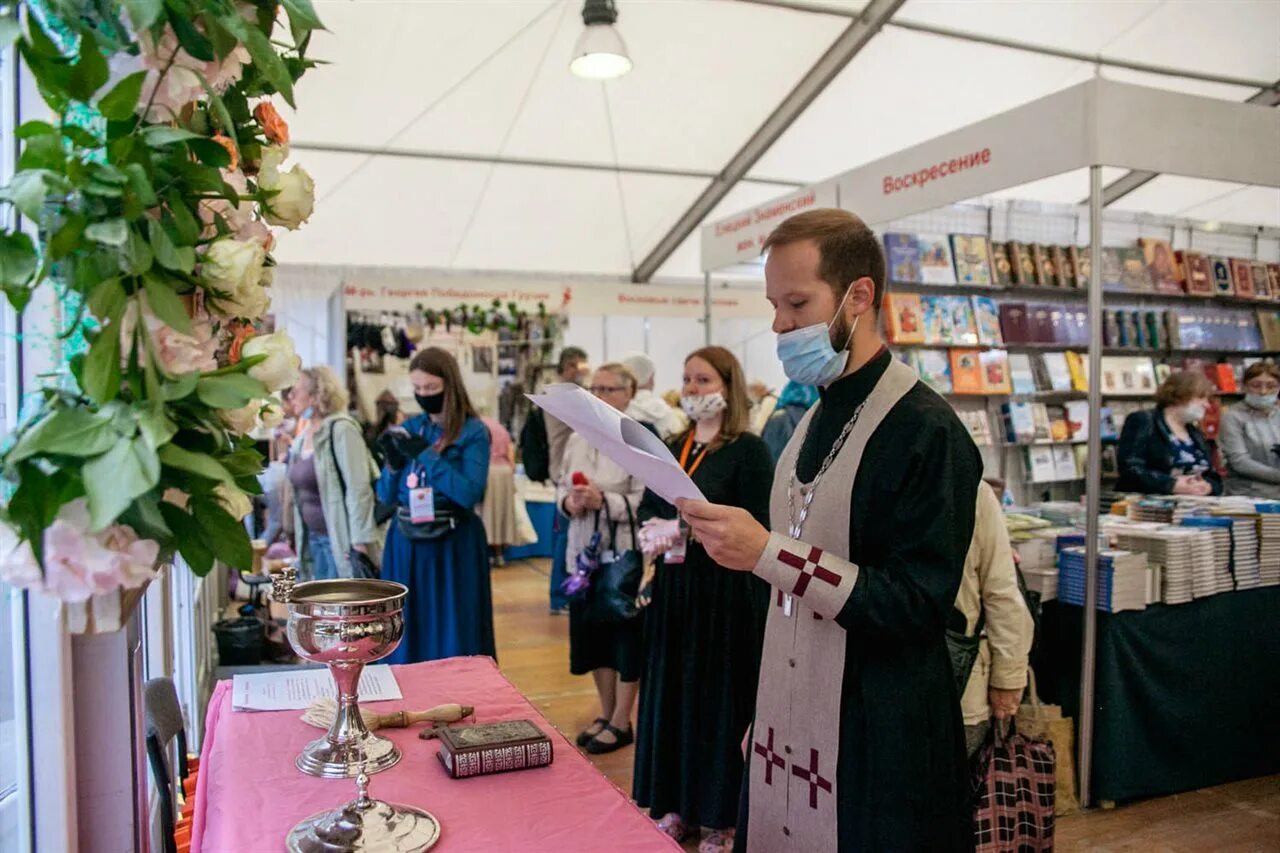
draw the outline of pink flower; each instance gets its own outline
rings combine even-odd
[[[45,593],[70,604],[87,601],[92,595],[107,593],[119,588],[137,588],[155,574],[155,562],[159,553],[159,545],[153,540],[140,540],[130,526],[114,525],[97,534],[89,533],[89,514],[85,499],[78,499],[63,506],[57,517],[44,535]]]
[[[183,106],[202,97],[205,93],[202,76],[212,90],[220,94],[243,75],[243,66],[251,61],[251,57],[244,45],[239,45],[222,61],[205,62],[194,58],[183,49],[171,27],[166,25],[158,44],[148,32],[141,33],[139,41],[144,65],[149,69],[141,95],[141,104],[152,103],[145,118],[149,121],[167,121],[176,116]]]
[[[130,303],[121,321],[121,341],[122,363],[128,364],[140,306],[146,330],[151,336],[158,366],[166,375],[175,376],[196,371],[209,371],[217,368],[216,353],[218,342],[214,337],[211,324],[207,321],[195,321],[192,325],[192,334],[188,335],[166,325],[149,310],[144,292]]]

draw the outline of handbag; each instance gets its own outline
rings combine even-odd
[[[590,587],[586,591],[583,616],[586,621],[594,623],[613,624],[625,622],[638,616],[642,608],[638,600],[641,581],[644,574],[643,554],[634,548],[621,553],[616,550],[617,522],[611,522],[611,543],[614,559],[608,562],[601,561],[598,568],[592,575]],[[628,499],[624,496],[632,544],[637,541],[635,519]]]
[[[1023,734],[1032,738],[1047,740],[1053,745],[1056,757],[1056,782],[1055,815],[1059,817],[1075,813],[1079,810],[1079,802],[1076,795],[1076,781],[1074,763],[1074,722],[1072,718],[1063,716],[1061,706],[1052,704],[1043,704],[1038,695],[1034,672],[1030,667],[1028,671],[1029,683],[1026,699],[1020,707],[1017,715]]]
[[[457,517],[453,512],[436,508],[435,517],[432,521],[418,522],[413,521],[410,511],[407,507],[397,507],[395,514],[395,521],[400,535],[408,541],[430,541],[440,539],[452,532],[457,527]]]
[[[975,853],[1003,853],[1012,849],[1024,853],[1036,851],[1052,851],[1054,839],[1055,774],[1056,758],[1053,745],[1045,740],[1027,738],[1017,732],[1014,720],[1009,719],[1007,732],[1002,731],[1003,721],[993,720],[988,738],[975,757],[974,783],[976,807],[974,819]]]
[[[969,635],[962,630],[957,631],[950,627],[946,629],[945,638],[957,687],[957,696],[963,697],[979,653],[985,619],[985,610],[981,610],[973,634]],[[959,614],[959,610],[953,610],[953,614]],[[960,614],[961,625],[964,615]]]

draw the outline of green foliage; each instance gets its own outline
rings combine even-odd
[[[0,191],[0,214],[12,227],[0,230],[0,287],[15,310],[24,311],[37,287],[52,286],[79,308],[66,333],[83,332],[89,346],[69,364],[79,390],[47,390],[39,410],[20,426],[0,458],[0,469],[14,488],[0,515],[43,561],[42,534],[67,503],[85,497],[94,531],[120,522],[160,544],[163,553],[181,552],[196,573],[206,573],[216,560],[247,568],[253,555],[244,528],[221,504],[214,489],[254,493],[263,461],[250,439],[229,434],[218,410],[241,407],[267,396],[264,386],[246,373],[261,357],[228,364],[223,346],[218,369],[173,376],[161,369],[157,349],[162,344],[138,313],[142,297],[154,318],[177,333],[195,334],[187,298],[213,295],[201,280],[200,256],[211,237],[230,232],[225,221],[201,218],[201,205],[220,197],[235,205],[242,201],[223,173],[237,157],[251,180],[244,200],[260,205],[264,196],[251,181],[265,138],[252,111],[257,98],[277,94],[293,105],[295,81],[315,63],[305,56],[311,32],[323,27],[310,0],[285,0],[280,15],[288,17],[288,34],[274,33],[277,5],[267,0],[250,0],[248,19],[234,0],[44,0],[41,14],[0,17],[0,50],[13,44],[54,117],[25,123],[14,134],[21,145],[14,176]],[[221,62],[243,45],[251,58],[238,78],[217,91],[204,79],[190,106],[176,108],[148,93],[167,91],[153,79],[170,71],[155,63],[110,83],[111,59],[175,39],[186,55],[203,63]],[[230,139],[236,158],[214,134]],[[190,498],[166,500],[175,490]],[[85,123],[86,111],[101,118]]]

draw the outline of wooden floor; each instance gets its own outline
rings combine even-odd
[[[1123,806],[1112,810],[1096,810],[1059,819],[1056,849],[1063,851],[1141,851],[1147,853],[1202,851],[1241,853],[1248,851],[1280,852],[1280,777],[1268,777]],[[506,675],[570,741],[597,715],[596,697],[590,677],[573,677],[568,670],[568,619],[548,612],[548,567],[546,561],[516,562],[492,572],[496,634],[499,664]],[[591,759],[598,769],[623,791],[630,792],[633,747]]]

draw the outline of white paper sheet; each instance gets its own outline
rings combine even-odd
[[[678,498],[706,499],[658,436],[630,417],[601,401],[579,386],[570,384],[549,385],[541,395],[526,395],[534,403],[581,435],[587,442],[667,501],[674,503]]]
[[[336,694],[335,682],[327,668],[303,670],[267,672],[258,674],[238,674],[233,677],[233,711],[303,710],[320,698],[334,699]],[[364,668],[359,682],[358,695],[361,703],[402,698],[402,694],[394,675],[388,665],[375,665]]]

